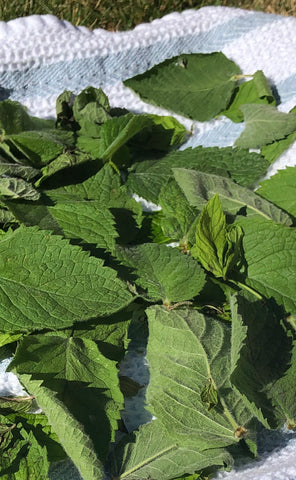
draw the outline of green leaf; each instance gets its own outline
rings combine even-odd
[[[294,132],[286,136],[286,137],[267,145],[262,146],[261,150],[261,154],[262,154],[264,158],[268,160],[270,164],[271,164],[296,140],[296,132]],[[295,113],[296,111],[296,107],[295,107],[291,109],[289,113]]]
[[[269,84],[262,70],[258,70],[253,76],[252,80],[245,82],[241,83],[236,89],[234,93],[234,97],[229,106],[225,111],[221,112],[221,115],[224,115],[231,119],[234,122],[243,122],[244,116],[240,107],[245,104],[270,104],[275,105],[276,103],[275,99],[273,95]]]
[[[1,473],[1,477],[4,480],[23,480],[34,479],[47,480],[49,479],[48,474],[49,464],[46,452],[46,448],[40,446],[32,431],[28,432],[21,428],[20,433],[23,440],[16,440],[13,445],[2,452],[0,463]]]
[[[66,455],[60,443],[59,443],[57,435],[53,432],[52,428],[48,422],[47,416],[42,413],[21,413],[23,414],[15,413],[10,413],[5,416],[6,419],[10,421],[14,424],[18,425],[27,432],[32,431],[38,442],[41,447],[45,447],[47,451],[47,457],[50,462],[59,461],[65,458]]]
[[[144,100],[195,120],[204,121],[209,120],[226,108],[229,102],[236,83],[235,75],[241,72],[239,68],[234,62],[229,60],[220,52],[209,54],[191,54],[173,58],[155,66],[149,71],[125,81],[124,84],[135,91]]]
[[[149,115],[136,115],[129,113],[123,116],[111,118],[100,127],[99,138],[91,139],[85,136],[78,136],[77,145],[81,150],[90,154],[94,158],[102,159],[106,161],[111,160],[115,153],[133,137],[139,132],[148,127],[154,122]]]
[[[0,240],[0,299],[1,303],[0,328],[8,332],[15,332],[30,331],[42,328],[64,328],[79,320],[85,320],[102,315],[110,314],[121,309],[133,300],[124,283],[117,278],[114,270],[103,266],[103,261],[90,256],[78,247],[69,245],[67,241],[34,228],[21,227],[14,231],[2,236]]]
[[[112,250],[115,244],[115,240],[118,235],[115,228],[113,216],[108,208],[100,202],[94,201],[80,201],[68,203],[58,203],[52,207],[48,207],[48,211],[57,221],[59,226],[62,230],[65,237],[71,239],[78,239],[84,243],[95,244],[97,247]]]
[[[149,337],[147,358],[150,369],[150,381],[147,391],[147,400],[153,413],[168,431],[170,436],[179,444],[193,445],[201,451],[211,448],[220,448],[238,442],[244,432],[246,437],[252,438],[252,431],[247,432],[252,415],[241,399],[240,395],[232,390],[230,381],[231,367],[230,339],[231,331],[230,327],[218,320],[205,317],[195,310],[182,308],[168,311],[159,306],[151,306],[147,311],[149,326]],[[201,397],[205,387],[209,385],[209,380],[217,392],[218,404],[209,410],[208,405],[203,402]]]
[[[113,476],[119,480],[141,480],[148,478],[152,478],[156,480],[169,480],[185,473],[192,473],[203,468],[214,465],[219,466],[232,465],[232,457],[223,449],[214,449],[202,451],[193,445],[187,445],[182,442],[177,442],[171,437],[169,433],[161,424],[160,420],[152,420],[152,423],[141,426],[138,431],[124,436],[118,444],[116,444],[112,454],[112,464],[111,469]]]
[[[286,225],[291,225],[291,219],[287,214],[277,207],[250,190],[238,185],[230,179],[225,178],[201,172],[196,172],[192,170],[180,169],[172,169],[176,180],[184,192],[185,195],[191,205],[201,209],[213,195],[218,194],[222,204],[223,210],[232,215],[247,214],[248,217],[257,217],[265,219],[271,219],[279,223],[283,223]]]
[[[243,247],[245,259],[247,263],[247,269],[245,283],[258,292],[268,298],[274,297],[278,304],[284,306],[287,312],[296,313],[295,291],[296,287],[296,230],[283,225],[279,225],[265,219],[253,218],[242,219],[242,218],[236,222],[242,228],[244,233],[243,242]]]
[[[259,195],[281,208],[294,217],[296,217],[296,167],[291,167],[287,166],[284,170],[280,170],[273,176],[269,179],[261,182],[261,187],[255,192]]]
[[[223,148],[213,147],[203,148],[202,146],[181,151],[172,152],[163,158],[157,161],[147,161],[136,163],[131,167],[127,182],[129,189],[140,196],[157,204],[160,191],[163,186],[172,175],[172,168],[184,168],[217,175],[228,178],[230,177],[237,183],[243,186],[251,188],[266,172],[269,165],[267,161],[261,156],[256,153],[250,153],[243,149],[228,147]]]
[[[90,159],[89,155],[78,151],[74,153],[67,152],[57,156],[56,158],[47,165],[42,168],[41,169],[42,176],[35,182],[35,186],[38,187],[49,177],[59,172],[72,167],[88,162]]]
[[[0,175],[7,175],[19,177],[24,179],[25,180],[31,180],[37,176],[40,175],[40,171],[30,166],[16,164],[14,163],[4,163],[0,164]]]
[[[277,110],[277,108],[271,105],[263,105],[247,104],[240,107],[244,115],[245,125],[245,129],[235,142],[236,146],[244,148],[259,148],[264,145],[274,142],[276,140],[282,139],[296,130],[296,113],[284,113]]]
[[[38,168],[48,163],[54,159],[59,155],[67,148],[73,147],[74,143],[73,140],[73,136],[71,132],[64,132],[60,133],[58,130],[45,130],[43,131],[26,131],[11,135],[6,135],[5,140],[11,142],[27,159],[31,165]]]
[[[48,387],[52,390],[58,392],[58,397],[69,410],[69,414],[75,417],[84,427],[85,431],[91,438],[98,456],[103,463],[106,459],[110,442],[114,441],[120,418],[120,412],[123,407],[123,398],[119,388],[118,371],[115,362],[103,356],[95,342],[88,339],[54,336],[35,335],[26,337],[20,344],[12,362],[8,368],[21,376],[30,372],[34,379],[43,379],[43,386]],[[51,423],[55,431],[60,436],[53,423]],[[64,427],[66,430],[69,420]]]
[[[5,397],[1,396],[0,399],[0,408],[1,414],[4,414],[8,412],[27,412],[31,409],[32,405],[32,402],[33,398],[29,396],[14,396],[16,397],[11,396]]]
[[[195,226],[199,210],[190,205],[183,192],[175,180],[172,177],[163,187],[160,193],[158,201],[159,204],[162,208],[161,214],[158,214],[159,222],[159,226],[164,236],[170,238],[170,241],[178,241],[182,248],[187,249],[188,244],[193,244],[195,240]]]
[[[22,337],[23,334],[21,333],[10,334],[5,332],[0,332],[0,348],[6,345],[14,342],[18,340]]]
[[[27,112],[26,108],[22,105],[20,103],[9,100],[5,100],[0,102],[0,129],[5,135],[16,134],[29,130],[38,130],[50,128],[54,128],[54,120],[46,120],[35,117],[30,116]]]
[[[89,137],[96,136],[100,130],[100,125],[106,122],[110,117],[110,108],[108,99],[100,87],[99,89],[89,86],[76,96],[73,102],[73,112],[75,120],[80,125],[79,134],[89,136]],[[71,96],[67,92],[66,97],[61,97],[57,103],[58,113],[63,107],[63,102],[61,107],[61,101],[64,102],[68,100],[68,103],[71,103]]]
[[[236,267],[242,260],[242,253],[241,244],[243,234],[241,228],[234,225],[227,225],[225,216],[223,212],[221,203],[217,194],[215,194],[204,207],[197,221],[196,228],[196,238],[194,246],[191,250],[191,254],[200,261],[204,268],[212,273],[217,277],[222,277],[224,280],[228,276],[232,269]]]
[[[205,275],[198,263],[190,257],[173,248],[164,245],[152,244],[144,244],[131,247],[117,247],[115,251],[116,258],[123,264],[132,268],[137,275],[135,282],[138,286],[146,290],[149,298],[155,301],[161,300],[168,305],[172,302],[181,302],[189,300],[198,294],[201,290],[205,282]]]
[[[238,294],[237,298],[233,298],[231,303],[233,334],[232,340],[234,348],[237,352],[231,377],[232,382],[244,397],[255,414],[266,427],[275,429],[282,427],[284,422],[291,426],[296,423],[295,391],[294,384],[296,361],[296,346],[287,332],[281,321],[283,314],[274,302],[248,300]]]
[[[20,199],[32,201],[37,201],[40,197],[40,193],[28,182],[20,178],[0,177],[0,195],[4,197],[8,197],[12,199]]]
[[[83,427],[71,414],[63,402],[58,399],[57,395],[48,388],[42,386],[42,381],[33,379],[30,375],[22,374],[20,380],[27,390],[36,397],[38,404],[47,416],[49,421],[68,455],[74,462],[84,480],[99,480],[104,478],[104,468],[102,463],[97,457],[93,443],[90,438],[85,432]]]

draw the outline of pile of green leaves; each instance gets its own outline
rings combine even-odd
[[[245,129],[234,147],[177,149],[190,134],[172,116],[138,115],[110,107],[104,92],[90,87],[75,97],[66,91],[57,100],[57,120],[43,120],[30,116],[20,104],[7,100],[0,103],[0,222],[0,345],[2,358],[13,355],[9,370],[17,374],[29,397],[0,397],[0,478],[7,480],[48,479],[51,464],[70,456],[84,480],[110,479],[115,480],[193,480],[207,476],[219,468],[231,469],[233,462],[242,456],[256,457],[256,433],[259,426],[270,429],[295,428],[296,324],[296,246],[295,167],[282,171],[253,191],[272,161],[296,138],[296,114],[279,112],[270,88],[261,70],[248,81],[242,78],[238,66],[219,53],[208,55],[183,55],[125,82],[145,99],[200,122],[223,114],[236,122],[245,120]],[[144,386],[119,373],[118,366],[131,342],[136,342],[138,334],[146,345],[150,377],[146,392],[147,408],[156,419],[128,433],[121,418],[125,397],[133,396]],[[144,213],[134,194],[160,206],[157,210]],[[250,153],[248,149],[261,147],[260,153]],[[42,413],[32,413],[37,404]]]

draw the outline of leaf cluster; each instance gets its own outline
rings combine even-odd
[[[0,476],[8,480],[48,479],[50,465],[70,456],[84,480],[103,480],[107,471],[113,480],[189,480],[202,479],[218,469],[230,469],[240,455],[256,457],[256,433],[260,424],[269,429],[295,428],[296,322],[296,256],[294,168],[287,169],[253,190],[268,167],[269,156],[247,150],[264,142],[281,149],[294,130],[294,115],[277,112],[271,90],[262,72],[256,72],[250,81],[240,83],[240,69],[220,53],[208,55],[185,55],[168,61],[126,84],[144,90],[151,100],[173,111],[202,121],[222,114],[237,122],[245,118],[246,132],[235,147],[179,149],[189,134],[173,116],[139,115],[110,107],[104,91],[89,87],[76,96],[66,91],[57,100],[56,121],[31,117],[22,105],[8,100],[0,103],[0,226],[0,347],[3,355],[9,353],[14,357],[8,369],[16,374],[29,396],[0,398]],[[147,352],[150,381],[144,384],[120,372],[118,366],[129,348]],[[151,421],[129,431],[123,411],[128,398],[144,396]],[[137,198],[150,202],[150,211],[143,211]],[[272,126],[267,131],[260,127],[267,115]]]

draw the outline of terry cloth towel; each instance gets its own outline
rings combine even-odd
[[[238,64],[244,74],[251,74],[258,70],[263,70],[277,95],[281,111],[288,112],[296,103],[296,18],[274,15],[223,7],[205,7],[198,10],[189,10],[182,13],[174,13],[148,24],[142,24],[127,32],[109,32],[99,29],[92,32],[84,27],[75,27],[69,23],[47,15],[15,19],[7,23],[0,22],[0,100],[8,98],[19,101],[27,106],[31,114],[46,117],[54,115],[55,99],[63,90],[70,90],[76,93],[87,86],[102,87],[110,99],[111,106],[124,107],[136,112],[167,113],[163,110],[145,104],[123,86],[122,80],[143,72],[168,58],[184,53],[208,53],[220,51]],[[296,434],[284,431],[263,433],[259,438],[259,460],[237,468],[229,473],[218,473],[215,478],[231,480],[296,480]],[[207,146],[231,146],[244,127],[225,118],[203,123],[195,122],[176,116],[188,129],[192,129],[193,135],[183,148],[200,145]],[[0,395],[20,394],[22,390],[15,376],[5,371],[10,359],[4,359],[0,365]],[[122,370],[137,380],[147,374],[144,359],[132,352],[122,366]],[[125,418],[130,429],[144,421],[141,399],[133,399],[126,407]],[[51,480],[79,480],[79,475],[71,463],[64,462],[51,470]],[[272,175],[277,170],[296,163],[296,143],[271,167],[268,175]]]

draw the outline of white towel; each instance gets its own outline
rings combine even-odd
[[[65,89],[78,93],[82,89],[90,85],[103,88],[109,97],[111,106],[124,107],[136,112],[168,113],[163,110],[145,104],[123,86],[122,80],[143,72],[164,60],[183,53],[208,53],[220,50],[229,58],[237,63],[244,74],[251,74],[260,69],[264,72],[280,99],[279,109],[287,113],[296,103],[296,18],[274,15],[223,7],[205,7],[199,10],[189,10],[182,13],[173,13],[149,24],[143,24],[128,32],[108,32],[98,28],[92,32],[84,27],[75,27],[50,15],[19,18],[6,23],[0,21],[0,100],[8,98],[19,101],[27,106],[31,114],[46,117],[54,115],[55,98]],[[296,434],[284,432],[267,432],[260,439],[259,460],[228,473],[219,473],[215,478],[226,478],[230,480],[296,480]],[[225,146],[232,145],[243,129],[243,124],[235,124],[225,118],[204,123],[190,121],[176,116],[188,128],[193,128],[193,135],[185,146]],[[3,360],[0,364],[0,394],[21,394],[21,388],[14,375],[5,373],[9,360]],[[70,463],[65,463],[51,472],[51,480],[76,480],[81,478]],[[269,176],[277,170],[296,163],[296,143],[269,169]],[[141,375],[141,361],[134,360],[134,376]]]

